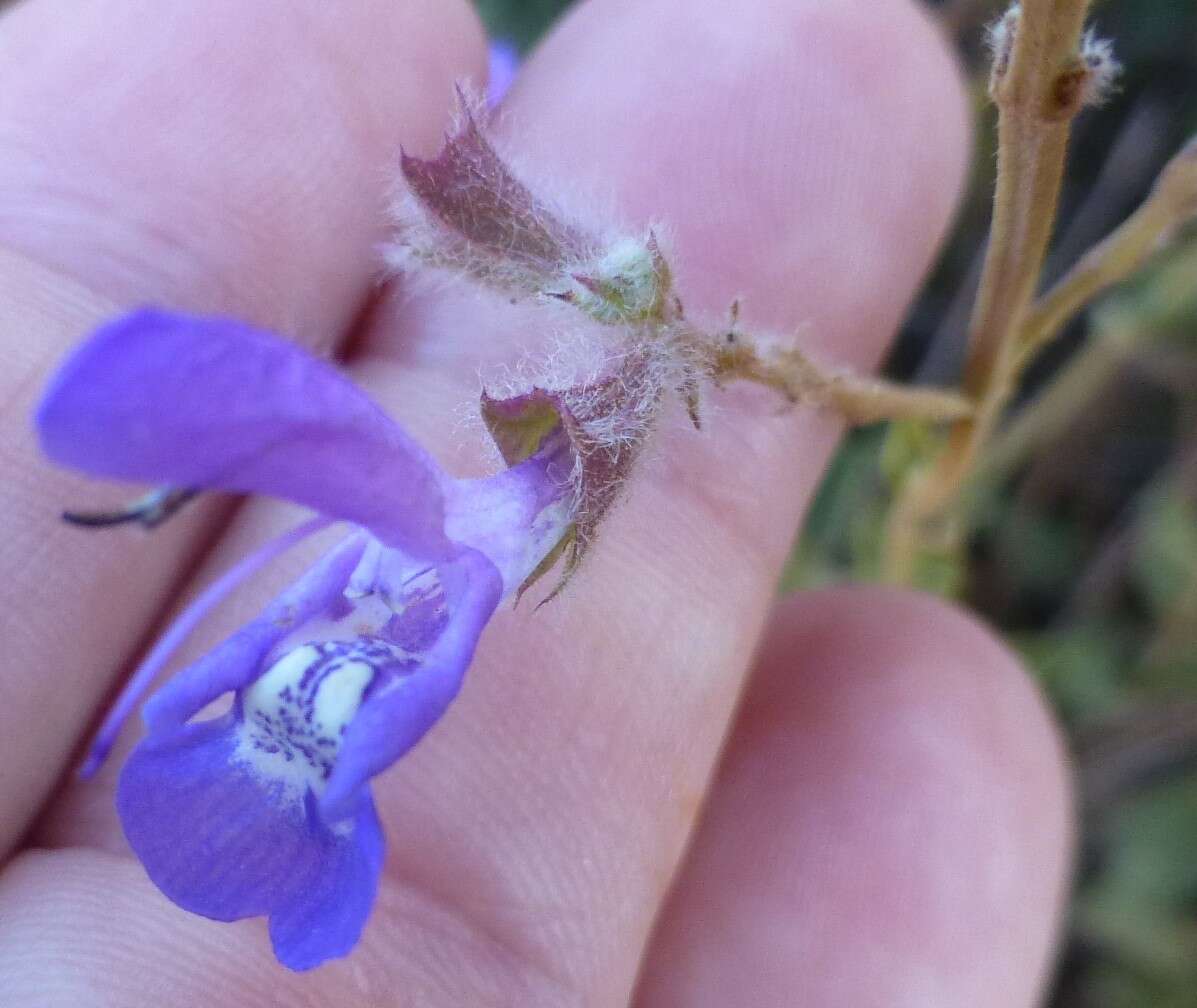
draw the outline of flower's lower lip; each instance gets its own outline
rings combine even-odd
[[[127,837],[155,883],[183,908],[222,920],[267,914],[279,960],[294,968],[306,968],[350,951],[369,913],[381,865],[382,840],[369,791],[370,780],[401,757],[438,721],[456,694],[478,638],[501,598],[499,573],[483,555],[470,551],[436,570],[384,548],[376,558],[360,533],[342,544],[231,641],[253,640],[260,630],[274,634],[274,641],[217,652],[176,676],[146,705],[150,733],[135,749],[120,776],[118,807]],[[371,635],[325,638],[311,633],[329,625],[329,605],[353,582],[359,590],[347,603],[371,622]],[[190,721],[203,706],[230,688],[237,690],[233,709],[208,721]],[[363,593],[362,565],[374,572],[375,583]],[[289,930],[286,921],[305,920],[304,928]]]

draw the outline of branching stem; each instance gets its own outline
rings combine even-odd
[[[1146,200],[1123,224],[1081,258],[1074,267],[1037,301],[1029,312],[1021,331],[1016,362],[1019,371],[1041,349],[1055,338],[1066,323],[1087,303],[1107,288],[1128,278],[1187,220],[1197,215],[1197,138],[1193,138],[1162,170]]]
[[[1135,352],[1134,332],[1112,324],[1107,324],[1093,334],[1090,343],[1073,356],[1024,409],[992,439],[985,451],[974,478],[975,483],[992,485],[1004,478],[1038,449],[1060,435],[1085,405],[1091,402]]]
[[[717,382],[728,379],[748,380],[773,388],[792,402],[812,404],[833,409],[851,424],[860,425],[886,420],[918,419],[934,423],[951,423],[972,415],[973,404],[959,392],[932,388],[917,388],[859,375],[840,369],[825,369],[798,349],[791,347],[766,356],[747,337],[730,333],[721,343],[709,343],[709,371]]]
[[[1088,0],[1029,0],[1006,16],[1010,49],[996,53],[990,91],[998,109],[998,163],[993,218],[980,287],[969,328],[969,353],[965,369],[964,392],[977,402],[976,413],[954,424],[946,447],[926,477],[907,481],[891,516],[890,539],[907,547],[890,550],[890,578],[907,582],[914,570],[914,551],[922,537],[918,526],[943,520],[959,494],[1014,387],[1019,359],[1019,335],[1031,304],[1054,221],[1071,121],[1083,105],[1089,69],[1078,51]],[[914,528],[896,528],[894,524],[914,524]]]

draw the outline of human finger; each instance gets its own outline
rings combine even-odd
[[[795,1004],[795,998],[829,1008],[911,1003],[926,1008],[966,1005],[1011,1008],[1039,1003],[1060,916],[1071,845],[1069,789],[1058,732],[1039,693],[1014,658],[972,619],[930,597],[873,588],[849,588],[792,595],[777,607],[685,861],[649,945],[635,1004],[640,1007],[750,1004],[757,1008]]]

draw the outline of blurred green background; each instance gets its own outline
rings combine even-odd
[[[1192,1008],[1197,1005],[1197,230],[1191,227],[1142,274],[1093,305],[1031,370],[1017,408],[995,447],[975,504],[977,521],[964,568],[941,572],[940,585],[1001,629],[1037,674],[1068,733],[1076,767],[1082,832],[1078,882],[1050,1000],[1052,1008]],[[1118,90],[1104,108],[1080,117],[1074,135],[1058,230],[1044,278],[1053,279],[1137,206],[1167,157],[1197,131],[1197,5],[1187,0],[1109,0],[1094,5],[1093,18],[1125,66]],[[972,183],[952,238],[897,341],[887,368],[893,377],[937,384],[954,383],[963,357],[962,340],[988,224],[993,164],[993,115],[985,99],[984,25],[1003,8],[988,0],[951,0],[931,5],[957,46],[972,83],[978,129]],[[784,588],[873,577],[891,481],[919,434],[877,426],[851,434],[836,457],[812,508],[786,576]],[[530,48],[569,0],[476,0],[493,36]]]

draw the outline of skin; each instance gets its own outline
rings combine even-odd
[[[1057,732],[1034,686],[990,632],[944,603],[900,591],[849,587],[775,600],[774,586],[796,526],[840,431],[833,418],[779,405],[760,389],[710,393],[701,434],[672,409],[585,569],[553,606],[502,611],[487,631],[462,696],[426,741],[374,785],[390,846],[382,894],[353,957],[301,976],[274,964],[261,920],[221,926],[180,912],[159,895],[127,852],[110,801],[118,766],[140,729],[131,724],[107,769],[86,785],[69,772],[108,696],[165,617],[244,550],[297,517],[283,504],[205,499],[152,535],[87,535],[55,521],[62,505],[123,500],[122,493],[52,469],[37,457],[26,418],[48,371],[92,323],[138,302],[240,316],[341,356],[348,369],[456,472],[484,472],[484,453],[450,424],[477,395],[477,367],[518,353],[510,319],[454,288],[378,294],[373,278],[383,192],[398,146],[429,156],[447,121],[454,79],[483,80],[484,38],[465,4],[438,0],[177,5],[111,0],[96,10],[25,0],[0,19],[0,278],[0,449],[4,466],[0,678],[0,988],[17,1004],[295,1005],[1014,1006],[1034,1004],[1047,972],[1071,848],[1068,783]],[[734,6],[699,0],[591,0],[567,18],[521,72],[502,127],[537,171],[610,197],[628,219],[667,221],[686,310],[719,318],[739,295],[746,326],[792,331],[821,359],[864,368],[876,363],[947,226],[967,155],[965,108],[951,60],[926,15],[903,0],[755,0]],[[320,549],[315,543],[237,594],[186,653],[192,657],[246,617]]]

